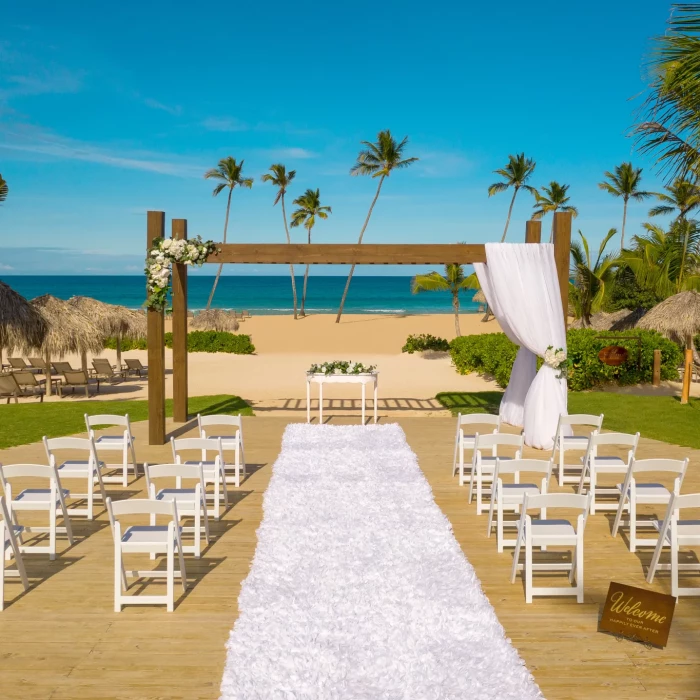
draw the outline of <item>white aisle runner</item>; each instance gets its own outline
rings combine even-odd
[[[532,700],[542,695],[507,638],[474,573],[453,535],[449,523],[433,500],[432,492],[399,425],[355,426],[325,426],[295,424],[288,426],[264,501],[264,514],[252,567],[239,595],[239,617],[230,636],[221,698],[247,700],[306,699],[321,700],[439,700]]]

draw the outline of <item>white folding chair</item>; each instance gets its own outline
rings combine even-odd
[[[526,603],[532,603],[533,596],[576,596],[578,603],[584,603],[584,530],[593,494],[584,495],[561,493],[550,493],[531,496],[526,494],[518,529],[518,536],[511,574],[511,583],[515,582],[517,571],[522,568],[525,581],[525,591]],[[576,582],[574,586],[552,587],[534,587],[532,582],[533,570],[554,571],[569,571],[569,584]],[[544,549],[550,546],[573,548],[571,563],[533,562],[533,547]],[[541,511],[550,508],[562,508],[580,511],[575,529],[566,519],[534,519],[528,514],[528,510],[537,509]],[[525,547],[525,563],[520,565],[520,551]]]
[[[487,536],[490,537],[493,526],[494,509],[497,516],[497,550],[500,554],[505,546],[515,546],[518,539],[504,539],[504,527],[508,526],[517,527],[517,521],[504,522],[504,511],[518,513],[523,504],[526,495],[530,496],[547,493],[553,466],[553,460],[524,459],[502,460],[497,459],[493,477]],[[521,472],[542,474],[540,483],[520,483],[520,476]],[[513,483],[503,483],[502,477],[506,474],[513,474]],[[541,519],[546,519],[546,509],[541,512]]]
[[[470,504],[475,490],[476,496],[477,514],[481,514],[486,507],[483,500],[486,491],[490,498],[494,471],[497,459],[504,461],[512,458],[498,453],[499,447],[515,447],[514,459],[521,459],[524,445],[524,436],[504,433],[494,433],[482,435],[476,433],[475,438],[469,488],[469,502]],[[490,455],[484,454],[488,449],[492,450]]]
[[[464,434],[464,426],[487,425],[495,426],[493,432],[496,433],[500,430],[500,416],[488,414],[463,414],[459,413],[457,419],[457,429],[454,448],[452,477],[459,471],[459,481],[460,487],[466,483],[464,473],[464,450],[474,450],[475,434]]]
[[[637,546],[657,546],[658,538],[637,538],[637,527],[652,526],[658,528],[658,520],[637,520],[637,505],[667,505],[670,500],[672,494],[679,494],[689,461],[687,457],[685,460],[660,459],[632,460],[625,479],[624,483],[617,486],[620,492],[620,500],[611,535],[615,537],[621,524],[628,525],[630,529],[629,542],[630,552],[635,552]],[[666,472],[675,475],[673,490],[669,491],[662,483],[637,482],[636,474],[650,472]],[[626,508],[629,513],[629,523],[622,523],[622,514]]]
[[[147,499],[127,499],[114,502],[108,498],[106,502],[109,518],[113,533],[115,548],[115,564],[114,577],[115,591],[114,606],[115,612],[121,612],[122,606],[127,604],[150,605],[166,604],[168,612],[172,612],[174,607],[174,578],[180,578],[183,590],[187,590],[186,573],[176,500],[158,501]],[[133,553],[166,554],[166,570],[127,570],[124,565],[124,555]],[[123,591],[128,590],[128,578],[166,578],[166,596],[142,595],[124,595]],[[147,514],[150,522],[153,516],[165,516],[168,520],[167,525],[135,525],[126,527],[123,532],[119,517]],[[175,551],[179,560],[179,570],[175,569],[174,562]]]
[[[582,459],[583,466],[579,482],[578,493],[583,495],[585,480],[589,480],[589,492],[593,497],[591,504],[590,513],[595,514],[596,510],[617,510],[619,491],[617,487],[601,487],[598,483],[598,477],[602,474],[626,474],[635,455],[639,440],[640,434],[610,433],[600,434],[594,430],[589,439],[588,447],[585,455]],[[597,452],[601,446],[627,447],[628,451],[625,459],[612,455],[601,455]],[[615,503],[599,502],[599,496],[615,496]]]
[[[30,588],[17,537],[22,533],[22,527],[14,524],[7,509],[4,497],[0,497],[0,514],[2,518],[0,522],[0,541],[3,545],[0,578],[0,611],[4,610],[4,595],[5,577],[19,577],[26,592]],[[7,562],[10,558],[14,558],[16,564],[14,569],[8,567]]]
[[[578,483],[580,479],[581,464],[565,464],[565,452],[570,451],[578,451],[583,452],[587,450],[590,434],[594,430],[601,432],[604,415],[579,414],[565,415],[561,414],[559,418],[552,451],[552,458],[558,460],[558,480],[560,487],[567,483]],[[573,426],[584,426],[592,428],[586,435],[569,434],[573,432]]]
[[[100,499],[104,502],[106,497],[102,477],[101,470],[104,466],[97,456],[94,440],[90,438],[74,438],[70,437],[50,438],[44,436],[43,440],[49,464],[56,467],[61,481],[69,479],[79,479],[87,482],[87,493],[81,494],[71,491],[70,495],[71,499],[87,499],[87,508],[72,507],[68,509],[69,513],[76,516],[86,516],[89,521],[93,519],[93,507],[94,499]],[[69,459],[60,463],[55,453],[62,450],[80,451],[86,453],[86,459]],[[94,492],[97,485],[99,492]]]
[[[18,535],[21,551],[25,553],[48,553],[51,561],[56,558],[56,533],[65,533],[71,546],[74,542],[71,525],[65,500],[70,495],[68,490],[62,488],[55,465],[15,464],[17,465],[0,465],[0,480],[6,501],[7,510],[13,523],[18,526],[17,512],[38,511],[49,512],[49,526],[23,526]],[[13,496],[12,480],[16,478],[23,479],[39,479],[46,482],[49,488],[24,488]],[[24,533],[45,533],[49,532],[49,545],[28,545],[23,542]],[[64,524],[62,527],[57,527],[57,516],[62,516]]]
[[[181,532],[193,532],[195,542],[191,545],[183,545],[183,553],[193,553],[198,559],[201,554],[201,538],[203,532],[208,545],[210,541],[209,525],[206,502],[206,493],[202,466],[198,464],[166,464],[150,465],[144,464],[148,492],[150,499],[158,501],[176,501],[179,518],[192,517],[194,521],[194,527],[181,527]],[[174,478],[180,483],[184,480],[195,481],[194,488],[184,488],[180,485],[173,488],[165,488],[157,489],[154,480]],[[155,525],[155,515],[152,515],[151,525]]]
[[[226,485],[222,440],[218,438],[191,438],[177,439],[171,438],[171,443],[173,454],[173,460],[176,464],[201,465],[205,484],[212,484],[214,488],[213,495],[206,494],[205,498],[213,500],[213,508],[208,510],[208,514],[219,521],[220,515],[220,499],[223,491],[224,508],[228,508],[228,493]],[[201,459],[185,461],[179,453],[187,451],[201,451]],[[215,452],[213,461],[208,459],[208,452]]]
[[[122,459],[121,465],[105,464],[106,469],[121,467],[122,476],[103,476],[103,483],[120,483],[126,488],[128,484],[128,470],[130,463],[134,473],[134,477],[138,479],[138,468],[136,460],[133,435],[128,414],[123,416],[114,414],[101,414],[91,416],[84,414],[88,435],[94,439],[98,455],[105,452],[120,452]],[[93,427],[98,425],[115,426],[123,426],[124,430],[122,434],[95,436]],[[128,461],[131,456],[131,462]]]
[[[242,417],[238,415],[214,415],[204,416],[197,414],[198,426],[201,438],[214,437],[221,437],[223,451],[235,451],[234,463],[225,463],[224,468],[232,467],[234,472],[233,476],[226,475],[226,483],[233,483],[236,488],[240,487],[240,473],[242,469],[244,479],[246,475],[246,466],[244,450]],[[217,435],[207,434],[206,429],[212,426],[225,426],[228,430],[232,429],[233,434]]]
[[[667,508],[665,519],[660,527],[657,545],[647,575],[647,583],[652,583],[657,569],[671,570],[672,595],[676,597],[685,596],[700,596],[700,586],[679,588],[679,571],[700,571],[700,563],[679,563],[679,547],[700,547],[700,519],[679,519],[680,511],[688,509],[700,509],[700,494],[691,494],[683,495],[673,494]],[[664,546],[670,546],[671,558],[670,567],[659,563],[661,553]]]

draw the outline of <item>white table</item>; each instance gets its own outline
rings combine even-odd
[[[362,396],[361,407],[362,424],[364,425],[365,419],[366,384],[373,383],[373,389],[374,423],[378,421],[377,410],[378,380],[378,372],[371,373],[346,375],[335,375],[315,374],[307,373],[306,377],[307,385],[307,423],[311,423],[311,384],[315,383],[319,385],[319,423],[322,423],[323,417],[323,384],[346,383],[354,383],[361,384],[361,392]]]

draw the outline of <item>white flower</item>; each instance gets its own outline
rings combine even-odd
[[[159,251],[155,249],[151,251],[151,256],[155,257],[155,256],[159,255]]]

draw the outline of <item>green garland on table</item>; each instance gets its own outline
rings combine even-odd
[[[372,365],[366,366],[361,363],[346,361],[335,361],[331,362],[325,362],[321,364],[312,364],[307,373],[310,374],[323,374],[327,376],[332,375],[350,375],[371,374],[375,372],[377,368],[376,365]]]

